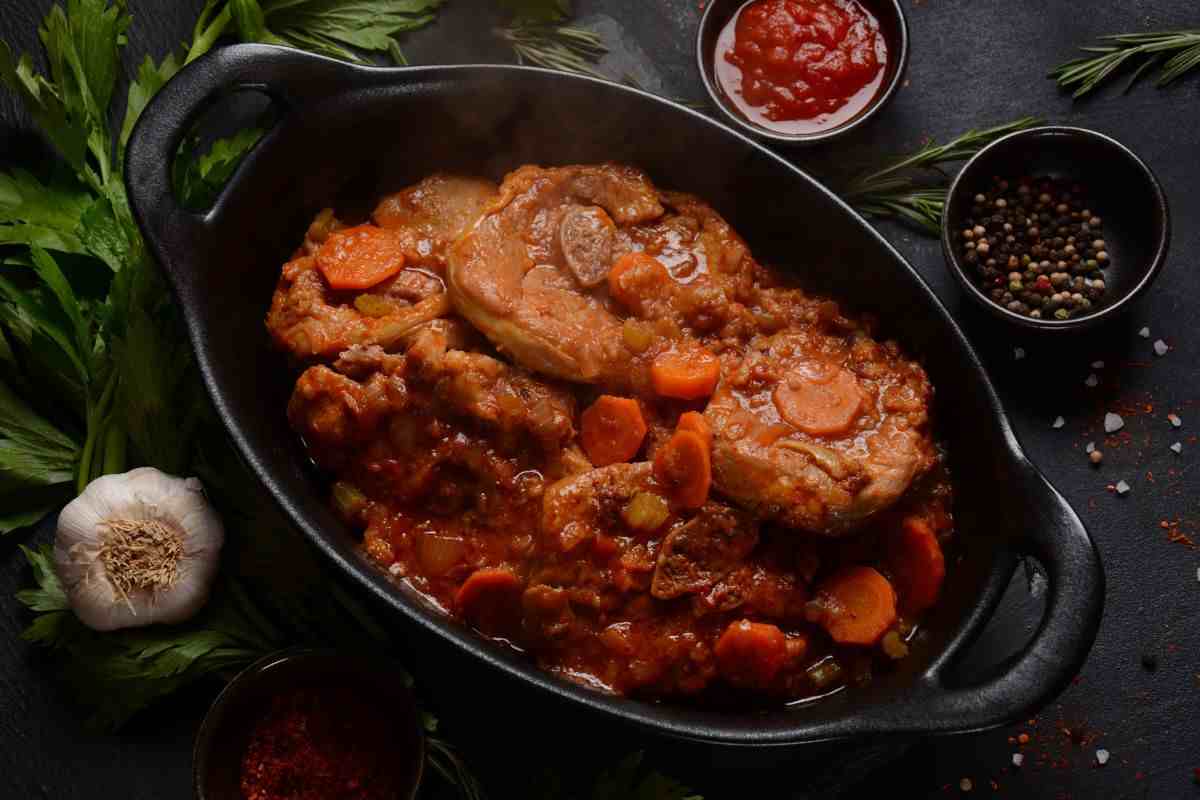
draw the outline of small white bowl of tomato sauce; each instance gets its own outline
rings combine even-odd
[[[899,0],[708,0],[697,35],[697,63],[709,96],[731,122],[753,135],[779,143],[816,144],[847,133],[868,121],[892,98],[901,82],[908,58],[908,27]]]

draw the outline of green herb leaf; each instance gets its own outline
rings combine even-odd
[[[266,132],[264,128],[252,127],[241,131],[229,138],[216,140],[209,151],[199,158],[192,158],[186,147],[181,147],[174,171],[175,191],[182,205],[186,208],[197,210],[209,207],[242,161]]]
[[[579,791],[576,787],[564,786],[563,776],[554,771],[543,776],[539,787],[538,796],[547,800],[566,798],[586,798],[590,800],[704,800],[701,796],[677,781],[644,765],[644,752],[639,751],[630,754],[599,774],[591,785],[590,790]]]
[[[495,33],[512,47],[518,63],[528,64],[580,74],[608,80],[607,76],[593,67],[609,50],[598,34],[581,28],[543,23],[516,22],[509,27],[500,29]]]
[[[56,299],[58,307],[69,323],[69,330],[73,337],[74,350],[86,364],[93,350],[92,335],[89,324],[85,319],[78,299],[72,287],[53,258],[44,249],[35,246],[31,250],[32,264],[35,271]]]
[[[59,96],[56,88],[43,77],[35,73],[29,55],[22,54],[19,59],[15,58],[6,43],[0,39],[0,80],[21,98],[25,107],[43,132],[71,167],[78,173],[84,173],[88,139],[88,129],[84,120],[77,118]]]
[[[6,533],[35,523],[68,493],[74,476],[80,448],[76,442],[38,415],[5,384],[0,381],[0,533]]]
[[[1125,87],[1126,93],[1148,71],[1170,56],[1163,65],[1155,85],[1162,88],[1200,65],[1200,28],[1183,30],[1119,34],[1101,37],[1101,45],[1079,48],[1094,55],[1069,61],[1054,68],[1048,75],[1062,88],[1073,90],[1073,98],[1077,99],[1088,94],[1131,65],[1138,64]]]
[[[943,144],[930,141],[911,154],[894,158],[880,168],[868,171],[852,179],[843,192],[847,201],[866,216],[877,218],[894,218],[932,236],[939,236],[948,176],[940,169],[943,165],[966,160],[988,144],[1004,136],[1040,123],[1039,118],[1025,117],[1012,122],[981,130],[971,129]]]
[[[62,410],[82,414],[87,404],[87,383],[82,378],[77,364],[66,351],[41,329],[39,322],[20,305],[10,300],[9,291],[23,291],[0,277],[0,322],[11,348],[7,366],[16,372],[9,377],[16,385],[20,385],[31,396],[54,398],[55,402]],[[30,301],[41,303],[42,290],[38,288],[24,289]]]
[[[136,75],[130,84],[125,115],[118,143],[118,162],[123,163],[125,147],[136,123],[150,99],[181,68],[176,54],[169,54],[162,62],[156,65],[151,57],[147,56],[140,66]]]
[[[244,38],[287,44],[334,57],[352,61],[363,60],[354,50],[384,53],[392,53],[397,46],[396,35],[421,28],[434,20],[438,9],[444,0],[264,0],[260,4],[254,0],[232,0],[232,8]],[[261,17],[253,10],[260,6]]]
[[[161,625],[103,633],[86,628],[69,609],[66,594],[53,570],[53,556],[50,547],[45,545],[36,550],[22,548],[34,571],[35,586],[18,594],[19,601],[38,613],[22,638],[63,652],[61,666],[66,679],[81,700],[94,710],[93,722],[108,728],[115,727],[155,700],[207,675],[244,666],[281,645],[267,639],[231,602],[227,584],[219,584],[213,598],[199,616],[182,625]]]
[[[34,571],[35,588],[22,591],[17,594],[18,599],[31,610],[38,612],[47,612],[69,610],[69,605],[66,594],[54,573],[52,553],[48,545],[34,550],[21,545],[21,549]]]
[[[14,511],[7,510],[0,512],[0,534],[5,534],[32,526],[60,506],[61,500],[57,500]],[[30,500],[23,492],[21,497],[0,499],[0,507],[9,508],[14,504],[19,503],[25,506],[29,506]]]
[[[107,125],[108,106],[117,80],[120,63],[119,52],[125,41],[125,33],[131,21],[121,0],[110,6],[108,0],[68,0],[66,12],[58,4],[52,7],[39,31],[50,67],[50,79],[37,78],[45,88],[56,96],[68,121],[69,137],[73,144],[81,132],[98,171],[81,159],[71,161],[83,181],[99,190],[111,180],[111,142]],[[53,140],[56,132],[46,130]]]
[[[55,306],[55,302],[47,298],[44,292],[19,287],[6,277],[0,276],[0,300],[7,300],[17,311],[5,313],[10,319],[20,316],[20,322],[26,324],[36,337],[32,343],[35,348],[50,344],[72,367],[79,386],[86,387],[89,382],[89,372],[84,355],[76,348],[75,333],[63,319],[63,312]],[[17,324],[10,323],[10,328],[18,328]]]
[[[114,272],[120,271],[130,260],[130,242],[126,231],[117,220],[111,200],[106,197],[100,197],[92,201],[81,215],[77,231],[85,251],[102,261]]]
[[[87,252],[77,233],[80,217],[91,199],[79,186],[59,180],[43,184],[32,174],[20,168],[8,173],[0,172],[0,243],[35,245],[56,251],[80,254]]]
[[[141,462],[171,473],[178,473],[186,467],[189,458],[203,394],[196,380],[190,346],[175,315],[164,309],[155,315],[141,304],[136,304],[130,309],[125,330],[112,341],[114,366],[120,376],[116,404],[123,427],[128,433]]]

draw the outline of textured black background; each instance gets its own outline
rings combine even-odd
[[[1094,649],[1078,681],[1035,720],[1010,729],[917,743],[902,759],[872,774],[852,756],[841,767],[863,781],[842,796],[940,797],[957,795],[960,778],[972,778],[976,792],[1013,798],[1200,798],[1192,773],[1200,763],[1200,551],[1169,540],[1159,521],[1178,520],[1200,542],[1200,441],[1200,340],[1193,307],[1200,298],[1200,74],[1162,92],[1145,85],[1124,97],[1111,90],[1074,105],[1042,76],[1090,37],[1117,31],[1200,26],[1200,8],[1194,0],[1132,0],[1117,3],[1052,0],[902,0],[909,15],[913,46],[908,80],[889,109],[850,141],[792,154],[799,164],[828,180],[885,152],[910,149],[924,140],[1029,114],[1109,132],[1139,152],[1162,179],[1172,206],[1175,228],[1169,263],[1154,287],[1125,318],[1075,340],[1049,341],[1011,333],[979,317],[951,285],[936,242],[889,223],[883,230],[959,316],[986,360],[1028,453],[1078,509],[1102,551],[1109,581],[1106,616]],[[0,545],[0,796],[19,798],[182,798],[189,795],[190,739],[217,685],[204,685],[163,703],[117,735],[87,731],[42,658],[17,638],[28,619],[11,595],[31,578],[11,536]],[[646,88],[694,101],[704,99],[691,52],[699,0],[578,0],[580,21],[604,32],[615,51],[604,66],[616,75],[630,70]],[[552,741],[557,751],[597,764],[640,743],[633,734],[581,727],[550,716],[496,717],[474,699],[463,709],[446,691],[434,698],[499,797],[515,794],[513,779],[546,765],[537,743]],[[823,768],[794,755],[785,767],[736,775],[711,769],[712,759],[702,748],[649,746],[660,763],[713,796],[806,796],[800,786]],[[404,49],[414,63],[507,60],[507,52],[488,36],[491,4],[478,0],[452,0],[435,25],[408,38]],[[1042,585],[1018,573],[1000,613],[975,653],[980,662],[993,661],[1016,649],[1037,623]],[[184,39],[203,0],[140,1],[135,6],[130,54],[162,53]],[[36,26],[51,0],[0,0],[0,36],[16,50],[36,51]],[[13,164],[37,157],[42,148],[8,93],[0,89],[0,159]],[[1088,466],[1082,448],[1097,432],[1105,409],[1140,408],[1126,417],[1128,440],[1109,448],[1100,470]],[[1010,736],[1030,734],[1024,768],[1012,770]],[[1106,361],[1095,390],[1083,385],[1095,359]],[[1120,478],[1132,484],[1132,493],[1120,499],[1104,489]],[[1150,343],[1161,336],[1173,347],[1167,357],[1155,358]],[[1173,431],[1165,419],[1170,410],[1183,416],[1183,430]],[[1106,768],[1093,764],[1098,746],[1112,751]],[[1157,658],[1157,670],[1142,667],[1145,653]],[[1185,447],[1180,457],[1167,450],[1178,439]],[[1015,346],[1025,347],[1027,359],[1013,360]],[[1145,324],[1152,332],[1147,341],[1134,333]],[[1056,415],[1067,418],[1063,429],[1050,428]]]

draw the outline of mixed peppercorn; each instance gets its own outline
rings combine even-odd
[[[975,274],[983,293],[1010,311],[1036,319],[1066,320],[1091,310],[1107,290],[1103,269],[1111,264],[1102,230],[1103,220],[1089,208],[1083,186],[1054,178],[1009,180],[995,177],[989,190],[976,194],[964,227],[958,234],[963,260]]]

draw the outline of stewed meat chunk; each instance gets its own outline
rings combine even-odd
[[[893,342],[875,339],[875,322],[800,289],[785,271],[765,267],[717,210],[693,195],[661,190],[634,167],[603,164],[517,168],[500,182],[438,173],[379,201],[368,223],[347,226],[329,209],[318,215],[280,276],[266,322],[273,340],[300,371],[286,413],[313,463],[330,478],[329,495],[340,518],[361,538],[363,555],[474,632],[519,649],[550,672],[606,693],[727,708],[814,699],[847,684],[863,684],[904,656],[922,615],[941,602],[953,527],[950,482],[930,433],[933,390],[923,369]]]
[[[901,356],[894,344],[879,344],[859,330],[840,336],[815,328],[758,338],[727,375],[704,413],[714,432],[712,459],[714,482],[719,491],[756,514],[797,529],[826,534],[842,534],[896,502],[916,478],[931,468],[936,455],[927,424],[931,391],[923,369]]]
[[[707,590],[728,573],[741,564],[754,549],[758,540],[757,524],[749,515],[715,503],[708,503],[693,518],[673,529],[663,538],[651,586],[651,592],[656,598],[667,599]]]

